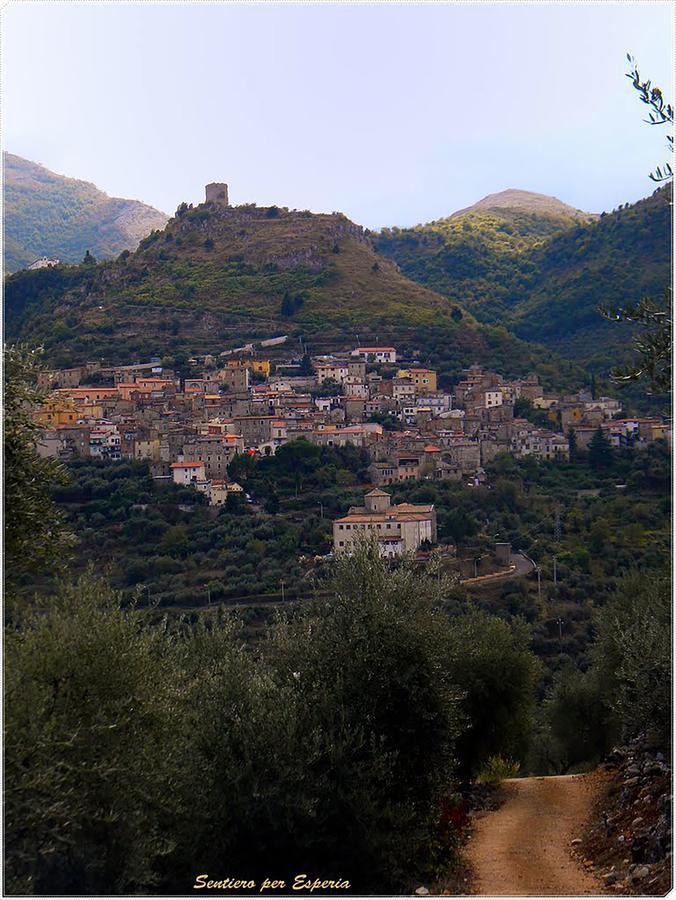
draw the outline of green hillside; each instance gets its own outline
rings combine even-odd
[[[343,348],[353,340],[391,342],[436,364],[448,384],[462,368],[476,361],[518,376],[537,369],[549,385],[581,385],[585,374],[570,364],[561,366],[553,354],[519,340],[500,327],[481,326],[460,305],[404,277],[393,263],[375,252],[368,234],[341,214],[323,214],[250,206],[226,208],[203,204],[193,209],[182,205],[163,231],[155,231],[142,241],[137,251],[103,263],[18,272],[6,281],[5,317],[7,336],[45,345],[48,359],[61,366],[101,357],[113,361],[184,352],[217,352],[242,341],[286,334],[302,338],[317,352]]]
[[[582,222],[591,222],[594,217],[568,206],[555,198],[523,191],[510,190],[490,195],[471,207],[434,222],[405,229],[396,228],[384,229],[374,238],[379,252],[394,260],[407,276],[466,306],[481,321],[506,323],[513,307],[519,303],[535,270],[532,253],[551,238]]]
[[[87,249],[98,258],[112,258],[125,249],[134,249],[140,240],[154,229],[163,226],[167,219],[165,214],[139,201],[111,198],[90,183],[58,175],[39,165],[9,153],[4,153],[4,271],[13,272],[25,267],[43,255],[56,257],[65,262],[81,262]]]
[[[585,214],[551,198],[548,205],[537,195],[512,191],[486,198],[475,206],[438,221],[408,229],[386,229],[375,238],[379,251],[397,262],[404,274],[463,304],[481,322],[500,322],[522,338],[544,344],[574,359],[593,360],[603,369],[631,344],[631,329],[606,323],[598,314],[598,306],[622,303],[646,294],[660,295],[670,279],[670,239],[671,217],[668,188],[638,203],[598,217]]]
[[[650,197],[601,217],[594,223],[573,228],[555,237],[532,253],[534,269],[525,295],[513,311],[510,327],[522,337],[544,343],[567,356],[594,361],[600,364],[617,364],[616,352],[623,352],[630,337],[631,329],[604,321],[598,313],[598,306],[624,305],[647,295],[660,299],[671,280],[671,188],[667,187],[657,191]]]

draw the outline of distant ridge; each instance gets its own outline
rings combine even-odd
[[[5,151],[3,155],[5,247],[4,270],[12,272],[25,267],[41,256],[57,257],[63,262],[80,262],[88,249],[98,259],[112,258],[122,251],[135,249],[140,240],[156,229],[164,227],[168,219],[166,214],[140,201],[110,197],[91,183],[59,175],[40,165]]]

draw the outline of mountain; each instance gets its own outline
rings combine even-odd
[[[523,213],[529,213],[540,218],[548,218],[564,222],[577,221],[590,221],[598,216],[574,208],[555,197],[517,189],[508,189],[501,192],[488,195],[470,207],[452,213],[448,218],[452,218],[472,214],[489,214],[493,212],[503,215],[508,218],[519,211]]]
[[[633,330],[606,322],[601,317],[597,307],[626,302],[647,294],[660,296],[670,280],[670,243],[671,225],[670,188],[666,188],[637,203],[600,216],[583,213],[552,197],[513,190],[490,195],[471,207],[431,223],[405,229],[384,229],[374,240],[379,251],[398,264],[403,274],[462,304],[481,322],[501,323],[526,340],[537,341],[571,358],[587,362],[593,359],[601,366],[629,345]]]
[[[110,197],[90,183],[55,174],[42,166],[5,151],[3,155],[4,169],[4,202],[5,248],[4,271],[13,272],[28,265],[41,256],[54,256],[65,262],[80,262],[88,249],[96,258],[112,258],[125,249],[135,249],[140,240],[154,229],[163,227],[167,220],[167,215],[139,201]]]
[[[481,322],[506,322],[512,307],[521,299],[528,279],[534,271],[530,253],[551,237],[581,223],[592,221],[593,217],[569,206],[552,197],[511,189],[498,194],[489,195],[472,206],[430,223],[409,228],[383,229],[376,238],[377,250],[396,262],[407,276],[466,306]]]
[[[316,352],[344,349],[351,342],[387,342],[436,362],[449,378],[456,377],[462,367],[477,361],[518,377],[535,368],[551,386],[584,377],[569,364],[562,366],[551,354],[528,345],[498,327],[481,326],[461,305],[404,277],[394,263],[376,253],[369,233],[339,213],[321,214],[277,208],[235,207],[206,203],[193,208],[182,204],[163,230],[152,231],[133,253],[125,251],[114,261],[18,272],[7,279],[5,287],[5,325],[8,338],[44,345],[49,361],[62,366],[97,358],[123,362],[151,355],[217,352],[246,341],[283,335],[300,338]]]

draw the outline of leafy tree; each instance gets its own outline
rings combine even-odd
[[[380,557],[377,542],[365,540],[353,557],[339,559],[334,570],[330,599],[302,609],[299,617],[274,634],[275,664],[281,675],[292,680],[304,717],[306,735],[322,735],[321,752],[310,770],[325,786],[316,809],[315,840],[320,857],[339,869],[352,872],[360,890],[406,881],[435,862],[435,822],[453,783],[454,746],[459,727],[458,692],[451,673],[448,620],[438,607],[446,585],[421,574],[414,562],[406,560],[393,569]]]
[[[36,408],[46,400],[46,394],[37,387],[37,380],[41,367],[39,350],[32,350],[22,345],[13,345],[5,348],[4,361],[4,473],[5,507],[8,526],[5,530],[5,573],[10,583],[25,571],[56,567],[60,564],[71,541],[64,527],[63,516],[51,500],[50,491],[55,484],[64,484],[67,479],[66,471],[54,458],[41,458],[36,451],[36,442],[40,429],[33,417]]]
[[[306,376],[310,376],[315,374],[315,372],[310,354],[306,351],[303,356],[301,361],[300,368],[300,374]]]
[[[96,260],[94,256],[90,252],[88,249],[86,252],[82,262],[86,265],[92,265],[96,264]]]
[[[647,297],[621,308],[601,308],[602,314],[611,321],[632,323],[639,328],[634,343],[636,358],[631,364],[614,369],[613,379],[620,384],[644,379],[648,383],[648,393],[669,393],[671,388],[672,322],[673,314],[671,289],[667,286],[662,303]],[[642,79],[635,61],[628,53],[627,58],[632,68],[627,75],[643,103],[649,107],[649,117],[645,122],[654,126],[666,125],[669,131],[673,131],[673,107],[665,101],[661,89],[652,85],[651,81]],[[648,176],[656,183],[671,181],[673,177],[672,166],[668,161],[663,169],[659,166]],[[673,153],[673,133],[667,133],[668,150]]]
[[[664,744],[669,744],[671,732],[671,582],[669,576],[658,573],[636,573],[626,578],[611,601],[601,612],[598,619],[598,635],[594,650],[595,665],[600,677],[606,703],[616,713],[629,736],[647,730]]]
[[[614,460],[613,448],[610,442],[599,427],[590,441],[588,447],[588,457],[590,466],[596,470],[608,469],[612,467]]]
[[[518,760],[525,759],[535,703],[535,690],[540,672],[539,662],[529,649],[530,635],[528,627],[517,620],[512,625],[477,611],[452,620],[451,654],[450,659],[452,679],[464,694],[462,709],[466,717],[467,729],[459,738],[457,749],[463,774],[467,776],[478,771],[491,756],[501,756]]]
[[[644,380],[647,384],[648,393],[669,393],[671,389],[672,321],[673,313],[671,288],[666,288],[663,302],[659,303],[647,297],[617,310],[602,310],[605,317],[611,321],[632,323],[640,328],[634,340],[635,361],[627,365],[615,368],[612,374],[615,382],[621,384]]]
[[[574,460],[577,454],[577,438],[576,433],[572,425],[568,430],[567,438],[568,438],[569,455],[570,461]]]
[[[673,152],[673,135],[671,131],[673,124],[673,107],[665,101],[661,88],[653,86],[650,80],[642,80],[636,62],[632,56],[627,54],[628,61],[632,67],[627,76],[631,81],[634,88],[638,93],[642,102],[650,108],[649,117],[646,123],[657,126],[666,125],[668,129],[667,138],[668,151]],[[658,182],[669,181],[673,176],[672,166],[667,162],[663,169],[659,166],[650,176],[653,181]]]
[[[596,670],[591,670],[584,673],[569,663],[556,673],[551,690],[545,705],[546,717],[559,749],[561,769],[566,769],[583,763],[596,764],[602,760],[618,735],[612,723],[612,713],[602,697],[601,685]]]
[[[50,597],[49,608],[33,611],[5,635],[5,872],[11,893],[63,894],[136,893],[155,883],[155,862],[171,847],[166,828],[174,813],[172,790],[168,789],[181,765],[175,759],[181,748],[176,717],[179,687],[169,644],[158,630],[142,630],[140,613],[121,611],[118,598],[99,580],[88,575]]]

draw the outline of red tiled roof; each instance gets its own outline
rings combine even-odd
[[[357,350],[363,352],[396,352],[396,348],[392,347],[358,347]]]

